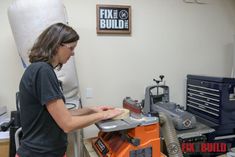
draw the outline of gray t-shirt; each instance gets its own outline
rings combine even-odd
[[[20,111],[20,116],[23,134],[21,142],[20,147],[16,153],[21,157],[62,157],[65,153],[67,145],[67,136],[64,132],[56,123],[47,110],[46,105],[49,101],[59,99],[64,99],[63,93],[58,80],[52,66],[50,64],[43,62],[35,62],[30,65],[25,71],[22,77],[19,87]]]

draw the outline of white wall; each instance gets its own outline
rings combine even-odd
[[[143,98],[145,86],[153,84],[152,79],[157,77],[161,74],[166,75],[166,82],[170,87],[171,100],[184,105],[185,103],[185,83],[187,74],[199,74],[215,76],[230,76],[232,68],[233,39],[233,35],[235,31],[235,2],[231,0],[207,0],[209,4],[202,5],[185,3],[181,0],[168,1],[164,0],[151,0],[145,1],[137,0],[119,0],[118,2],[110,1],[98,1],[92,0],[88,1],[66,0],[65,4],[68,10],[71,25],[75,26],[81,37],[76,53],[80,85],[83,96],[83,102],[86,104],[110,104],[119,106],[125,96],[131,96],[138,99]],[[131,36],[101,36],[96,34],[96,4],[124,4],[131,5],[132,9],[132,32]],[[85,99],[85,89],[89,87],[94,89],[94,97],[91,99]]]
[[[76,51],[76,57],[79,79],[82,95],[83,105],[108,104],[121,107],[124,96],[129,96],[141,100],[144,96],[144,88],[149,85],[153,84],[152,78],[157,78],[161,74],[166,76],[166,82],[170,89],[170,96],[171,100],[185,106],[185,86],[187,74],[198,74],[214,76],[224,76],[228,77],[231,76],[233,56],[233,36],[235,33],[235,0],[207,0],[208,4],[201,5],[184,3],[183,0],[121,0],[117,1],[103,0],[63,0],[67,10],[70,23],[78,32],[81,38]],[[2,73],[0,79],[0,104],[8,105],[9,109],[14,109],[15,105],[15,92],[18,88],[18,84],[23,70],[13,39],[7,17],[7,8],[12,1],[6,0],[1,0],[0,5],[0,17],[1,21],[0,38],[0,72]],[[96,4],[122,4],[131,5],[132,9],[132,34],[129,36],[114,36],[116,35],[102,36],[96,34]],[[86,88],[93,88],[93,99],[86,99],[85,93]]]

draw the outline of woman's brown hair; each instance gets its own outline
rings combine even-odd
[[[29,59],[30,63],[36,62],[40,61],[49,63],[51,64],[53,60],[53,57],[56,55],[58,47],[62,45],[60,44],[75,42],[79,40],[79,36],[75,30],[69,26],[65,24],[61,23],[56,23],[50,26],[42,32],[36,41],[31,49],[29,56]],[[63,65],[58,65],[59,70],[62,66]]]

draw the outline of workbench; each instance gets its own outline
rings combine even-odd
[[[99,157],[95,151],[92,146],[92,139],[95,139],[93,138],[87,138],[89,139],[84,139],[84,157]]]
[[[9,139],[1,139],[0,142],[0,157],[8,157],[9,155]]]

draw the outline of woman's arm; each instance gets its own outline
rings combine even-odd
[[[76,116],[86,115],[94,113],[95,112],[91,109],[93,108],[83,108],[85,107],[82,108],[69,110],[69,113],[70,111],[71,115]]]
[[[103,105],[101,106],[91,107],[87,108],[89,107],[85,107],[77,109],[69,110],[69,111],[73,116],[77,116],[86,115],[94,113],[108,110],[113,109],[115,108],[113,107]]]
[[[121,114],[122,112],[121,110],[115,109],[97,112],[86,115],[84,115],[72,116],[70,112],[66,108],[62,99],[56,99],[58,100],[53,100],[49,102],[48,103],[46,106],[48,111],[53,118],[59,126],[62,129],[67,133],[77,129],[79,129],[83,128],[100,121],[103,120],[112,118]]]

